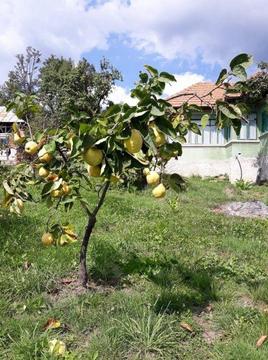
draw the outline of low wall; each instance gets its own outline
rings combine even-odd
[[[257,157],[260,147],[260,141],[247,141],[243,142],[235,141],[222,146],[191,146],[187,145],[183,146],[183,155],[178,160],[172,159],[166,164],[166,173],[177,173],[186,177],[197,175],[203,177],[208,177],[212,176],[227,175],[232,183],[242,178],[244,181],[256,182],[258,176],[259,168]],[[268,178],[268,166],[267,168],[267,180]],[[268,136],[267,138],[267,148],[268,146]]]
[[[242,156],[238,156],[238,159],[233,157],[229,159],[225,160],[191,160],[190,162],[182,157],[177,160],[174,159],[170,160],[166,166],[166,172],[171,174],[172,173],[177,173],[183,176],[188,177],[195,175],[203,177],[213,177],[223,175],[227,175],[232,183],[240,179],[241,177],[241,172],[240,168],[239,163],[240,162],[242,170],[242,179],[246,181],[252,182],[256,182],[257,177],[258,173],[258,168],[256,165],[256,158],[246,158]]]

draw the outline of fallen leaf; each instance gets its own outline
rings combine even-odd
[[[181,322],[180,325],[182,329],[183,327],[183,329],[188,331],[188,332],[192,333],[194,332],[192,326],[185,322]]]
[[[28,270],[32,265],[29,261],[25,261],[25,263],[23,265],[24,270]]]
[[[54,339],[49,341],[49,351],[52,355],[59,356],[64,355],[66,351],[66,346],[64,342],[60,340]]]
[[[208,304],[206,308],[205,307],[205,312],[211,312],[213,308],[212,305],[213,304]]]
[[[256,344],[257,349],[258,348],[261,347],[266,340],[267,340],[268,336],[266,335],[262,335],[258,340]]]
[[[70,284],[74,282],[74,279],[70,278],[64,278],[66,279],[62,279],[61,282],[61,283],[66,285]]]
[[[44,326],[45,331],[46,330],[51,329],[55,329],[61,327],[61,325],[60,321],[52,318],[49,318]]]

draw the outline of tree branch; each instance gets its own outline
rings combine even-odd
[[[30,135],[31,139],[33,139],[33,136],[30,124],[29,123],[28,115],[26,113],[25,118],[25,119]]]
[[[60,154],[63,159],[65,164],[69,161],[68,160],[64,152],[61,148],[59,144],[57,147],[57,148]]]
[[[104,201],[108,188],[109,188],[110,182],[111,181],[107,180],[104,185],[101,195],[99,199],[99,201],[97,205],[94,210],[92,215],[96,217],[96,216]]]

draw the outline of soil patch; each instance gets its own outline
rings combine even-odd
[[[213,309],[211,304],[208,304],[205,309],[196,312],[194,316],[193,315],[194,320],[203,331],[202,336],[206,343],[211,344],[215,342],[224,338],[224,332],[221,330],[217,329],[213,321]]]
[[[248,296],[245,295],[238,298],[237,301],[238,306],[245,308],[248,308],[255,309],[262,312],[267,313],[268,313],[268,304],[267,304],[264,302],[260,301],[256,301],[256,302],[251,298]]]
[[[247,202],[232,202],[221,205],[214,209],[214,212],[218,213],[222,213],[231,216],[236,216],[248,218],[268,218],[268,206],[263,203],[264,202],[258,201],[249,201]]]
[[[92,281],[94,280],[88,282],[87,287],[83,287],[78,279],[77,275],[73,277],[63,278],[59,280],[54,288],[48,292],[48,296],[54,301],[62,301],[68,299],[72,297],[86,294],[90,292],[96,292],[106,294],[108,294],[115,291],[116,286],[112,283],[106,283],[102,281]]]

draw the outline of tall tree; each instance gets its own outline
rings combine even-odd
[[[9,72],[7,81],[0,88],[0,104],[7,105],[12,102],[17,98],[19,93],[28,96],[36,95],[36,100],[41,106],[42,110],[34,114],[27,114],[29,122],[35,130],[62,124],[74,114],[80,114],[84,121],[101,111],[102,105],[106,101],[111,90],[116,80],[122,80],[120,72],[105,59],[101,60],[98,70],[85,59],[80,60],[76,65],[72,59],[59,58],[53,55],[49,57],[41,64],[41,53],[32,47],[28,47],[25,54],[16,54],[17,62],[13,70]]]
[[[26,54],[20,54],[16,55],[17,61],[13,71],[12,69],[8,75],[8,80],[1,86],[0,91],[0,103],[5,104],[16,96],[16,93],[20,92],[28,95],[32,95],[37,93],[38,87],[39,68],[41,63],[41,53],[37,50],[32,47],[26,47]]]
[[[54,123],[62,123],[72,114],[80,113],[85,118],[89,118],[100,112],[102,103],[106,101],[109,94],[116,80],[121,80],[121,73],[116,69],[104,58],[100,63],[100,69],[99,71],[85,59],[80,60],[76,65],[71,59],[58,58],[52,55],[45,61],[40,69],[40,85],[39,94],[40,100],[44,107],[45,111],[50,118],[52,118]]]
[[[245,95],[247,102],[248,102],[254,105],[255,104],[260,102],[263,101],[268,94],[268,63],[263,61],[258,64],[259,71],[257,72],[247,80],[245,85],[246,85]]]

